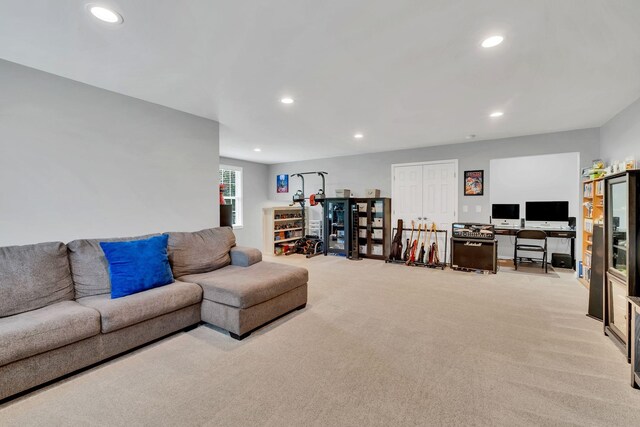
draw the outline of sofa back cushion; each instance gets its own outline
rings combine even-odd
[[[169,232],[168,248],[169,260],[172,266],[173,274],[176,278],[189,274],[205,273],[219,269],[230,264],[230,250],[235,244],[235,236],[230,227],[220,227],[193,232]]]
[[[51,242],[22,246],[0,247],[0,318],[37,309],[62,301],[73,300],[74,296],[74,289],[67,254],[67,246],[60,242]]]
[[[69,251],[69,259],[75,290],[76,298],[105,294],[109,294],[111,291],[108,263],[103,251],[100,246],[100,242],[115,242],[144,239],[160,235],[158,234],[153,234],[136,237],[113,238],[103,239],[83,239],[73,241],[67,244]]]

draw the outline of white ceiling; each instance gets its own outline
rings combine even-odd
[[[640,96],[640,0],[244,0],[125,0],[92,2],[113,7],[123,15],[125,23],[115,28],[99,23],[87,13],[84,0],[0,0],[0,58],[221,122],[221,155],[267,163],[463,142],[468,134],[478,134],[478,140],[599,126]],[[505,43],[488,51],[478,46],[484,37],[497,33],[505,35]],[[296,103],[287,107],[278,101],[284,95],[295,97]],[[504,117],[490,120],[489,112],[503,109]],[[358,130],[366,137],[357,141],[351,136]]]

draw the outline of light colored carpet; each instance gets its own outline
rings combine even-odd
[[[299,256],[276,260],[310,268],[309,306],[275,322],[240,343],[207,326],[179,334],[0,407],[0,426],[104,425],[311,426],[416,425],[562,425],[640,425],[640,392],[629,387],[629,366],[618,349],[602,334],[601,324],[585,316],[588,293],[570,274],[561,270],[549,275],[510,272],[506,266],[496,276],[414,268],[368,260],[354,262],[336,257],[317,257],[309,260]]]

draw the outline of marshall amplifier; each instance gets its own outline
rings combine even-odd
[[[451,259],[451,268],[458,270],[472,271],[481,270],[491,272],[495,274],[497,271],[497,240],[469,239],[452,238]]]
[[[455,238],[471,239],[494,240],[495,236],[494,226],[489,224],[463,223],[452,223],[452,237]]]

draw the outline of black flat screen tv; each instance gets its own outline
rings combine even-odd
[[[509,220],[514,219],[520,219],[520,204],[492,204],[492,218],[497,219],[505,219]]]
[[[563,221],[568,221],[569,217],[569,201],[527,201],[525,207],[526,221],[540,221],[549,222],[553,221],[558,222]]]

